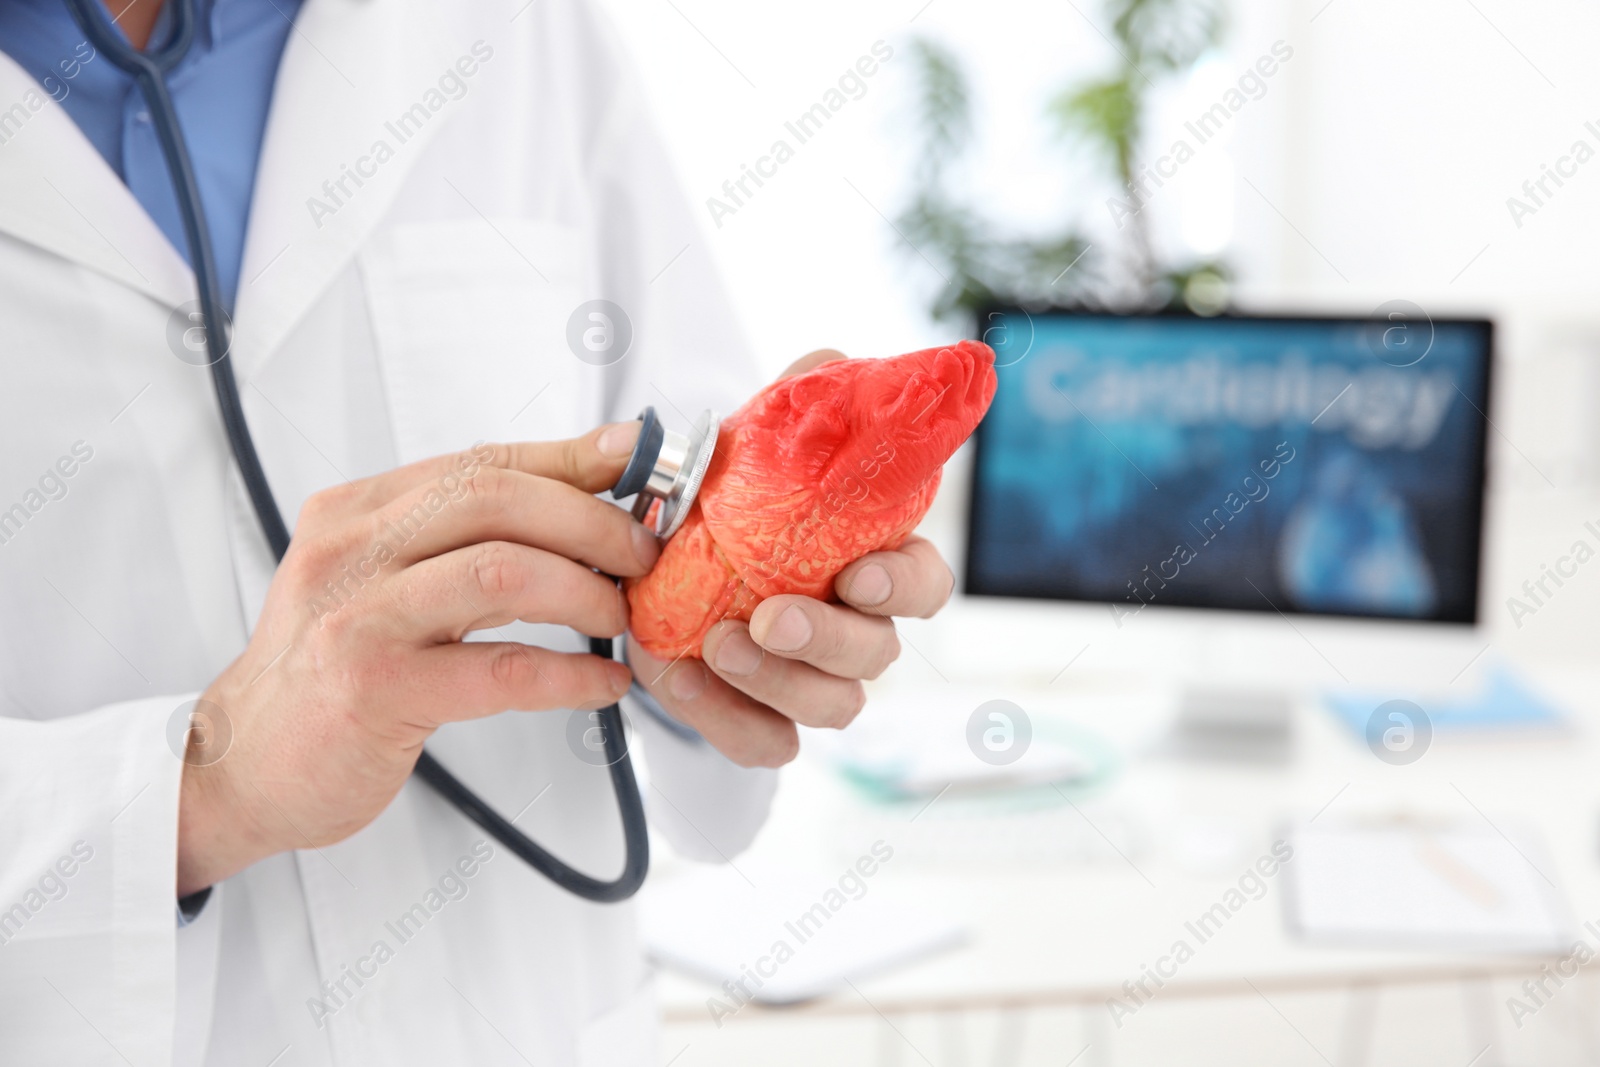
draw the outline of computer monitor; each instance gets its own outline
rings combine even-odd
[[[1000,308],[983,313],[981,336],[996,349],[998,392],[976,435],[963,590],[968,594],[1106,603],[1119,621],[1150,606],[1192,607],[1471,624],[1477,621],[1493,327],[1488,320],[1250,316],[1113,315]]]

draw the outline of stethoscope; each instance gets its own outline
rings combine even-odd
[[[174,10],[166,42],[144,53],[132,47],[108,18],[100,0],[67,0],[68,7],[88,41],[117,67],[134,77],[148,106],[173,183],[196,278],[210,370],[228,441],[255,513],[276,559],[281,562],[291,538],[262,468],[243,411],[229,353],[227,320],[222,313],[212,244],[188,150],[164,77],[184,57],[194,38],[195,0],[167,0]],[[514,827],[424,750],[417,761],[415,774],[510,851],[565,890],[590,901],[614,903],[636,893],[649,869],[648,837],[640,793],[627,748],[620,706],[614,703],[594,713],[619,810],[625,846],[625,863],[620,877],[606,882],[575,870]],[[668,538],[683,524],[701,485],[717,439],[718,419],[705,411],[687,436],[664,429],[652,408],[646,407],[634,453],[611,494],[616,499],[635,498],[631,513],[642,523],[657,500],[655,525],[658,538]],[[611,639],[589,638],[591,652],[609,659],[615,655]]]

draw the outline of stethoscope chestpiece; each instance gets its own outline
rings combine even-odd
[[[621,477],[611,492],[614,499],[635,498],[631,511],[636,520],[643,522],[652,503],[658,499],[661,503],[656,518],[656,535],[663,540],[670,538],[684,523],[701,487],[717,442],[720,418],[710,410],[703,411],[687,436],[665,429],[653,407],[647,406],[639,415],[642,425],[634,451]]]

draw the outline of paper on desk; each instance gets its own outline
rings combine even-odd
[[[1563,895],[1550,883],[1555,871],[1541,842],[1533,833],[1502,822],[1506,835],[1483,823],[1437,826],[1402,823],[1355,824],[1301,827],[1291,837],[1294,855],[1286,865],[1285,920],[1291,932],[1308,940],[1402,948],[1427,948],[1447,951],[1564,952],[1572,945],[1575,926]]]
[[[640,897],[643,932],[648,952],[658,963],[719,986],[735,982],[757,1002],[776,1005],[811,999],[959,943],[966,936],[961,925],[908,898],[902,890],[850,872],[752,870],[755,887],[733,866],[699,868],[646,887]],[[731,990],[721,988],[713,995],[731,1010],[739,1005]]]

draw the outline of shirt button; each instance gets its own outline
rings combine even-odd
[[[151,121],[151,117],[149,111],[140,111],[135,116],[136,121],[143,124],[149,124]]]

